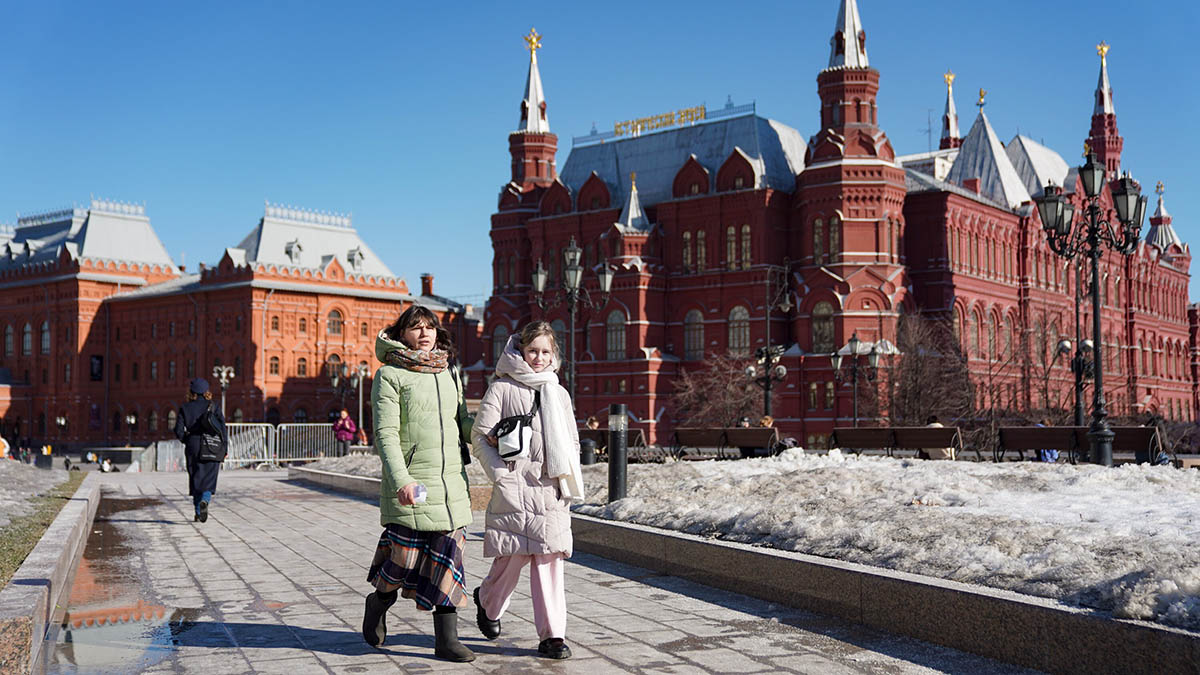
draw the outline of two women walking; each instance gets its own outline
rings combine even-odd
[[[430,309],[414,305],[376,339],[376,355],[383,364],[375,375],[372,394],[376,443],[383,465],[380,502],[382,533],[367,579],[376,589],[366,598],[362,632],[366,643],[380,647],[386,639],[386,613],[399,596],[414,600],[418,609],[434,612],[435,656],[460,663],[476,658],[457,636],[457,608],[467,606],[463,551],[466,527],[472,519],[462,439],[474,438],[473,451],[495,484],[486,519],[484,556],[496,558],[486,579],[474,592],[477,625],[488,640],[500,635],[500,622],[524,566],[532,563],[531,580],[540,655],[566,659],[571,653],[565,642],[566,614],[562,561],[572,553],[568,500],[583,498],[575,421],[569,397],[557,382],[553,329],[539,321],[509,341],[496,371],[497,376],[484,398],[473,429],[454,364],[454,350],[449,336]],[[502,417],[530,414],[536,394],[541,404],[531,417],[532,439],[522,456],[501,458],[493,429]]]

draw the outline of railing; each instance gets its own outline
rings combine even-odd
[[[280,424],[275,431],[275,444],[274,461],[278,463],[297,461],[308,461],[324,457],[330,457],[338,455],[338,446],[331,423],[296,423],[294,424]]]
[[[227,423],[226,427],[229,439],[228,450],[224,463],[226,467],[257,464],[274,461],[274,452],[277,430],[272,424],[258,423]]]

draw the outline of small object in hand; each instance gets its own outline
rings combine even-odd
[[[425,503],[426,501],[428,492],[426,487],[422,484],[417,484],[414,489],[413,503]]]

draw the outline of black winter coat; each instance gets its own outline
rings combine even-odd
[[[227,447],[228,438],[225,422],[220,412],[219,405],[204,398],[199,398],[185,403],[180,408],[174,431],[176,435],[185,445],[185,457],[189,478],[189,494],[195,496],[207,491],[215,493],[220,462],[198,461],[200,447],[200,430],[197,423],[211,403],[219,434]]]

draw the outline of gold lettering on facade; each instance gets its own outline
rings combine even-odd
[[[690,124],[706,119],[706,106],[698,106],[641,118],[614,123],[614,132],[615,136],[635,135],[648,131],[682,125]]]

